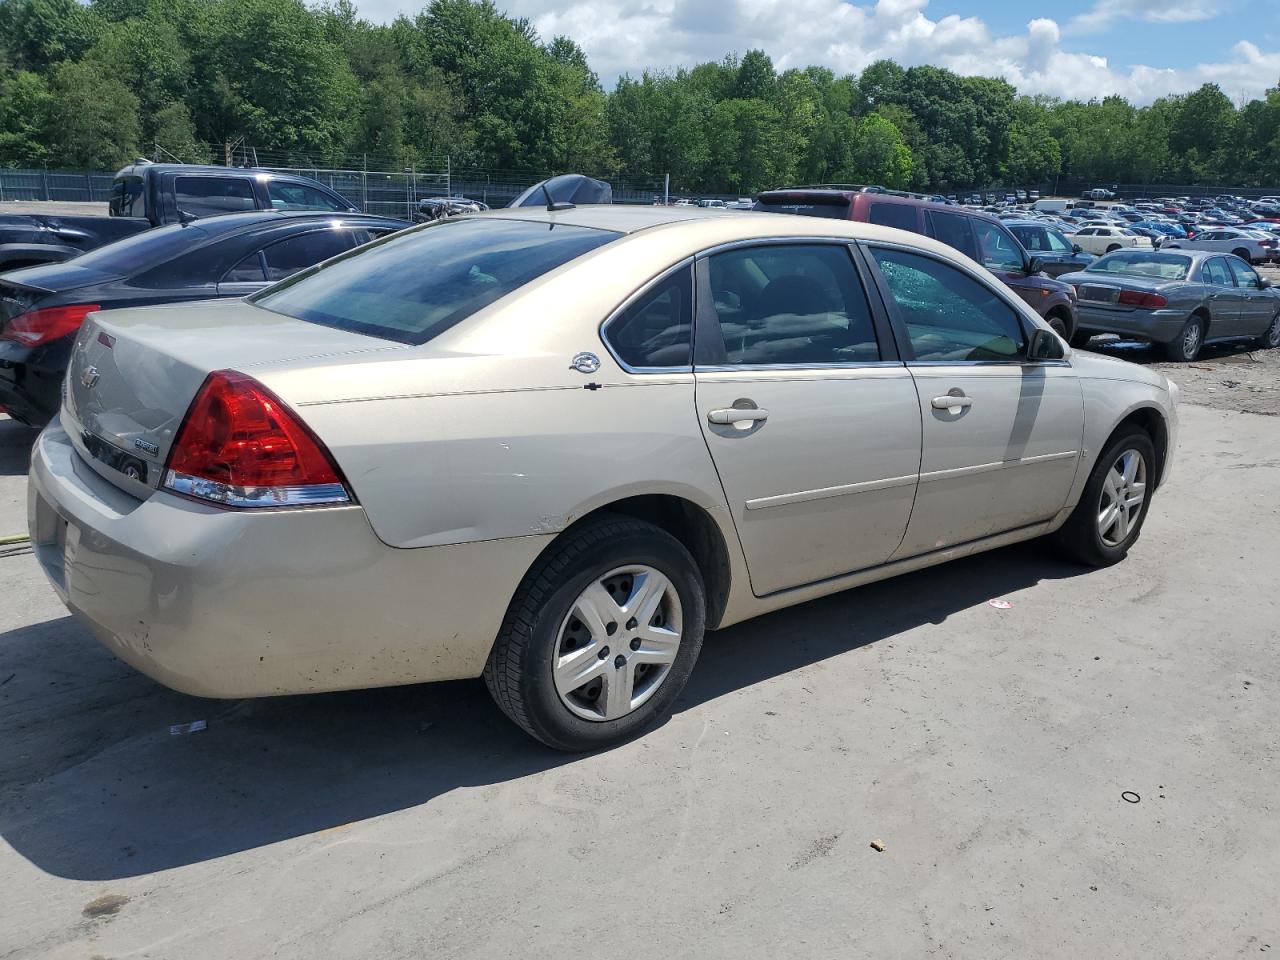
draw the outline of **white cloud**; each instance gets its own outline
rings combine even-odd
[[[527,17],[545,39],[563,33],[578,41],[607,87],[618,75],[686,66],[759,47],[769,53],[778,69],[816,64],[828,66],[838,73],[856,73],[875,60],[889,58],[907,66],[932,63],[966,75],[1003,76],[1021,91],[1084,99],[1118,94],[1141,104],[1168,93],[1185,92],[1207,82],[1218,82],[1230,97],[1258,97],[1280,77],[1280,50],[1264,51],[1251,42],[1240,41],[1223,62],[1208,62],[1170,69],[1137,64],[1114,65],[1104,57],[1064,48],[1062,35],[1108,26],[1111,8],[1123,11],[1112,18],[1158,22],[1198,20],[1221,8],[1221,0],[1105,0],[1061,29],[1053,19],[1033,18],[1021,34],[995,35],[981,18],[949,15],[932,20],[927,14],[928,0],[882,0],[861,3],[837,0],[497,0],[511,16]],[[386,21],[400,12],[417,12],[412,0],[367,0],[359,5],[364,16]]]

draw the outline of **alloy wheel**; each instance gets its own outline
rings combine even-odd
[[[1274,348],[1280,346],[1280,311],[1278,311],[1274,317],[1265,335],[1265,342],[1269,348]]]
[[[1101,491],[1097,514],[1097,529],[1102,542],[1109,547],[1118,547],[1127,539],[1137,523],[1145,499],[1147,474],[1145,461],[1139,450],[1127,449],[1119,455],[1108,472]]]
[[[615,720],[630,714],[650,699],[670,673],[681,643],[682,613],[678,591],[666,576],[649,565],[630,565],[613,570],[589,584],[574,602],[559,631],[552,665],[555,686],[562,703],[576,716],[593,721]]]
[[[1188,325],[1183,334],[1182,341],[1182,348],[1183,356],[1189,360],[1193,359],[1197,354],[1201,344],[1202,330],[1200,324],[1192,323]]]

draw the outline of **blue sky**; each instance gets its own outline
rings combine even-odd
[[[496,0],[508,13],[529,18],[545,39],[563,32],[579,42],[608,87],[622,74],[678,67],[757,47],[767,50],[779,68],[821,63],[841,73],[856,72],[883,56],[907,65],[932,63],[966,74],[1003,76],[1024,92],[1086,99],[1118,93],[1140,103],[1216,81],[1233,100],[1261,96],[1266,88],[1280,84],[1280,0],[1061,0],[1017,3],[1010,0]],[[364,16],[380,22],[421,8],[421,0],[356,0]]]

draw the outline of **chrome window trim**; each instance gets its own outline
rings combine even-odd
[[[654,288],[682,269],[690,268],[690,358],[692,359],[694,347],[694,323],[696,319],[696,283],[692,271],[696,256],[688,256],[652,277],[629,296],[602,321],[598,329],[598,336],[615,363],[628,374],[639,375],[682,373],[693,373],[693,364],[658,367],[636,367],[624,362],[607,336],[608,327],[639,300],[645,296]]]
[[[845,363],[801,364],[763,364],[741,365],[695,365],[694,373],[753,371],[759,372],[778,371],[786,372],[798,370],[832,371],[877,368],[901,368],[907,366],[901,360],[895,361],[861,361]]]

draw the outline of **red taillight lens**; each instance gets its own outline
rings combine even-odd
[[[218,371],[209,375],[189,408],[166,464],[164,487],[197,498],[235,507],[272,507],[344,503],[352,501],[341,474],[322,444],[281,400],[253,378],[234,371]]]
[[[7,339],[29,346],[39,346],[78,331],[88,313],[101,309],[98,304],[79,304],[38,309],[12,317],[0,333],[0,339]]]
[[[1151,309],[1166,307],[1168,302],[1167,298],[1159,294],[1128,290],[1123,290],[1118,297],[1118,302],[1121,304]]]

